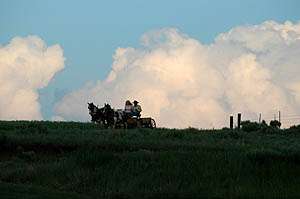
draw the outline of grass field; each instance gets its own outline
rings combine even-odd
[[[60,122],[2,122],[0,124],[0,198],[147,198],[279,198],[300,198],[300,127],[283,130],[266,129],[249,132],[225,130],[199,130],[191,128],[182,130],[168,129],[140,129],[122,130],[102,129],[98,126],[88,123]]]

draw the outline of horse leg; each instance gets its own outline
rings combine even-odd
[[[113,129],[115,129],[117,125],[117,117],[114,117],[113,124]]]

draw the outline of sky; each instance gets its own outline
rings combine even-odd
[[[37,90],[38,101],[41,111],[41,119],[52,119],[56,114],[55,109],[57,104],[66,95],[80,89],[89,82],[94,82],[105,80],[110,73],[113,65],[116,61],[114,57],[118,48],[143,48],[141,42],[143,35],[150,31],[172,28],[189,37],[194,39],[207,46],[215,42],[216,38],[222,33],[226,33],[235,27],[257,25],[271,20],[281,24],[287,21],[298,23],[300,19],[300,1],[294,0],[229,0],[225,1],[209,0],[200,0],[176,1],[172,0],[158,1],[154,0],[150,1],[131,0],[127,1],[69,1],[47,0],[43,1],[35,0],[0,0],[0,46],[6,46],[16,37],[26,37],[30,35],[35,35],[49,47],[58,44],[60,49],[54,50],[59,60],[55,64],[55,69],[47,74],[51,77],[46,85],[33,87]],[[63,53],[64,62],[62,67],[60,53]],[[51,64],[45,61],[46,65]]]

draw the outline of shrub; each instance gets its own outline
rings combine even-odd
[[[241,122],[242,130],[246,132],[251,132],[260,130],[262,128],[262,124],[260,124],[256,122],[252,122],[248,120],[247,121],[243,121]]]
[[[280,128],[281,124],[282,123],[277,120],[273,120],[271,121],[270,122],[270,126],[276,128]]]

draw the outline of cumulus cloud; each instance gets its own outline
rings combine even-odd
[[[111,71],[105,80],[94,83],[88,83],[80,89],[66,95],[60,102],[56,104],[55,111],[57,115],[68,120],[89,120],[89,116],[85,106],[89,100],[101,105],[107,101],[115,107],[123,107],[126,99],[136,99],[141,102],[143,109],[143,116],[150,116],[155,118],[160,126],[184,128],[190,126],[203,128],[220,127],[227,125],[228,116],[233,113],[242,112],[246,118],[256,119],[259,112],[265,115],[272,115],[278,110],[283,110],[290,113],[300,114],[300,99],[299,95],[300,87],[300,23],[286,22],[282,24],[272,21],[268,21],[261,24],[235,27],[228,32],[220,34],[213,43],[207,45],[182,33],[175,28],[167,28],[149,32],[141,37],[141,47],[135,48],[118,48],[113,56],[114,60]]]
[[[64,68],[64,62],[63,51],[59,45],[55,45],[48,47],[42,39],[36,36],[29,36],[27,37],[15,37],[6,45],[0,46],[0,96],[1,94],[0,103],[0,119],[9,120],[40,120],[42,117],[40,109],[38,89],[46,87],[55,74]]]

